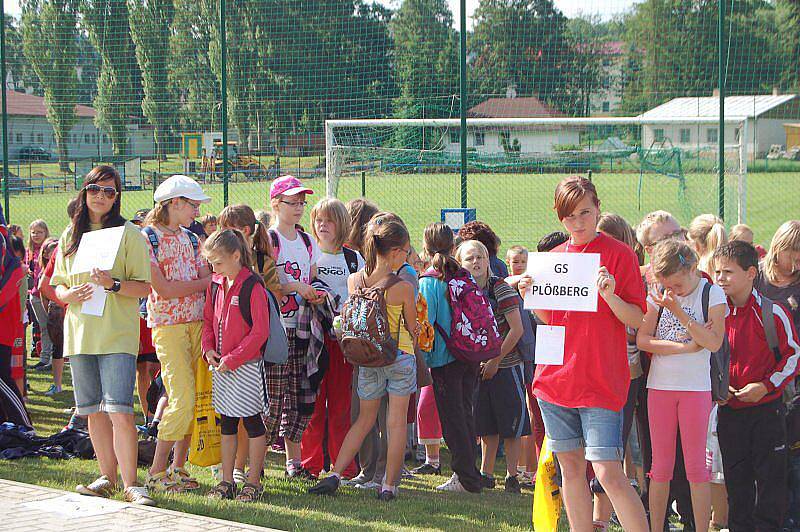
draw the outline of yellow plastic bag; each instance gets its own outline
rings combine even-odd
[[[212,378],[211,371],[204,360],[200,359],[197,363],[197,367],[195,375],[196,382],[195,386],[196,394],[194,418],[191,436],[189,455],[189,462],[197,466],[206,467],[221,463],[221,442],[220,419],[214,410],[212,404]]]
[[[547,438],[545,437],[539,459],[533,501],[533,529],[538,532],[556,532],[558,528],[558,522],[561,511],[562,501],[559,486],[555,483],[556,465],[552,452],[548,449]]]

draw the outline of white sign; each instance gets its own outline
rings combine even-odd
[[[533,253],[529,255],[527,274],[533,279],[533,285],[525,295],[525,309],[597,312],[598,289],[596,284],[600,265],[600,255],[596,253]]]
[[[556,326],[538,325],[536,331],[535,360],[535,364],[554,365],[563,365],[564,355],[565,333],[565,327],[561,326]]]
[[[71,274],[91,272],[94,267],[104,271],[110,271],[113,267],[125,228],[121,226],[112,228],[91,231],[83,234],[71,268]]]
[[[93,288],[93,292],[90,299],[82,303],[81,309],[80,313],[99,317],[103,315],[105,303],[107,298],[107,294],[102,286],[94,284],[90,284]]]

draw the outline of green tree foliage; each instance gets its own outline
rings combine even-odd
[[[170,88],[169,80],[170,38],[175,11],[173,0],[128,0],[131,34],[135,47],[137,60],[141,71],[144,96],[141,104],[143,113],[154,128],[157,155],[161,158],[165,157],[175,114],[175,99]]]
[[[485,96],[504,94],[507,86],[513,84],[521,96],[534,96],[564,111],[574,110],[575,103],[573,86],[574,82],[575,49],[567,37],[567,19],[554,5],[553,0],[482,0],[476,11],[474,31],[468,49],[472,56],[470,76],[474,91]]]
[[[76,70],[77,40],[78,31],[76,6],[74,0],[24,0],[22,4],[22,42],[25,55],[30,62],[43,88],[48,120],[52,126],[58,153],[61,171],[69,171],[67,138],[76,121],[75,98],[78,83]]]
[[[94,100],[94,105],[97,112],[97,126],[108,132],[115,156],[125,156],[128,152],[128,125],[135,121],[135,117],[140,115],[141,103],[140,74],[136,60],[135,49],[131,36],[127,4],[125,0],[80,0],[80,8],[84,23],[93,44],[99,53],[102,60],[100,72],[97,82],[97,93]]]
[[[28,61],[24,55],[22,33],[19,21],[10,15],[5,15],[6,57],[6,68],[7,74],[14,81],[14,87],[8,86],[7,89],[30,90],[35,94],[41,96],[44,94],[40,83],[32,64]]]

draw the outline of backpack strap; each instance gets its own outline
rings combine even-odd
[[[196,258],[199,254],[199,241],[197,235],[188,229],[181,226],[181,228],[190,240],[194,252]]]
[[[362,270],[360,275],[356,275],[354,278],[354,284],[356,289],[361,288],[379,288],[386,291],[402,280],[395,274],[391,274],[382,281],[371,286],[367,286],[366,281],[367,275],[366,270]]]
[[[348,270],[349,270],[350,274],[356,273],[358,270],[358,260],[357,253],[353,250],[347,247],[342,247],[342,250]]]
[[[276,257],[276,261],[280,253],[280,240],[278,236],[277,231],[273,229],[269,229],[268,232],[270,236],[272,245],[274,252],[274,256]]]
[[[256,261],[258,269],[259,274],[263,272],[265,261],[265,255],[262,251],[256,250]]]
[[[147,237],[153,250],[154,255],[158,260],[158,250],[159,244],[158,237],[155,230],[152,226],[147,226],[143,228],[143,231]]]
[[[704,323],[708,323],[709,305],[711,287],[711,283],[707,281],[703,288],[702,296],[701,300],[702,304],[702,308]]]
[[[242,317],[247,325],[252,328],[253,324],[252,316],[251,301],[252,292],[256,284],[264,284],[259,275],[252,274],[248,278],[244,280],[239,293],[239,306]]]
[[[308,252],[310,262],[313,257],[313,245],[310,237],[300,226],[296,226],[296,230],[302,239]],[[269,229],[268,231],[270,235],[275,257],[278,257],[280,253],[280,239],[276,230],[274,229]]]
[[[773,301],[761,294],[761,316],[767,342],[778,363],[782,360],[782,356],[780,352],[777,332],[774,319],[774,305]]]

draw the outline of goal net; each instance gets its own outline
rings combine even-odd
[[[728,117],[725,122],[724,185],[720,194],[719,171],[718,121],[710,118],[678,117],[645,120],[641,117],[610,117],[602,118],[469,118],[464,136],[458,119],[327,120],[326,125],[326,194],[347,200],[364,195],[384,209],[398,212],[415,231],[440,218],[441,208],[475,207],[478,218],[500,228],[508,243],[533,245],[540,236],[559,227],[552,211],[554,185],[568,174],[588,175],[599,188],[603,210],[620,214],[634,225],[646,213],[660,208],[673,212],[684,224],[701,212],[718,212],[720,198],[724,203],[728,219],[745,219],[747,144],[747,124],[743,117]],[[466,139],[466,177],[462,176],[461,142]]]

